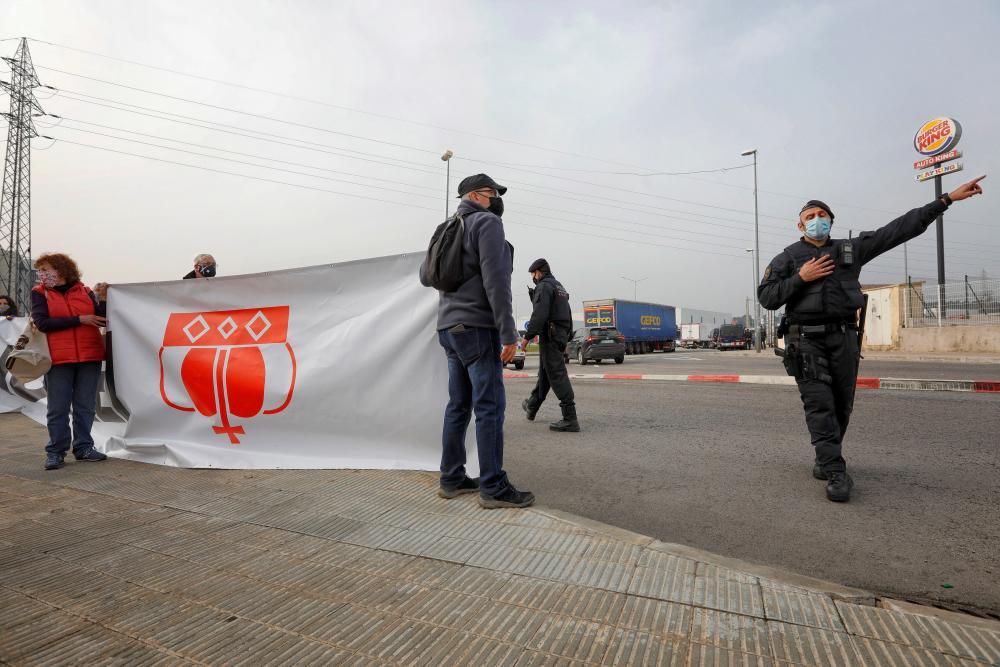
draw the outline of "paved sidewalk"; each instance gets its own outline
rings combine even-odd
[[[715,556],[544,509],[484,511],[467,495],[447,502],[436,497],[436,476],[430,473],[377,471],[235,471],[174,469],[117,460],[99,464],[68,463],[62,471],[42,471],[44,430],[22,416],[2,415],[0,427],[0,663],[35,665],[93,664],[608,665],[1000,665],[1000,625],[991,622],[875,600],[870,594]]]

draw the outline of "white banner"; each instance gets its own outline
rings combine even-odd
[[[420,285],[416,275],[423,253],[269,273],[221,278],[112,286],[109,297],[109,320],[113,340],[114,394],[129,418],[123,435],[109,439],[108,455],[173,466],[236,468],[385,468],[438,470],[443,412],[447,397],[447,366],[435,332],[437,293]],[[476,474],[474,440],[470,436],[470,474]]]

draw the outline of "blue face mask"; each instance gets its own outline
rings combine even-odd
[[[809,237],[815,240],[823,240],[829,237],[831,226],[830,218],[817,216],[805,223],[805,234]]]

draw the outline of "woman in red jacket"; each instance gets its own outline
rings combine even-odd
[[[71,446],[77,461],[103,461],[108,457],[95,449],[91,431],[95,415],[102,364],[105,357],[104,343],[100,330],[106,323],[106,286],[98,296],[80,281],[80,273],[74,261],[65,254],[50,253],[40,256],[34,264],[40,283],[32,289],[32,319],[36,327],[46,334],[53,366],[45,377],[48,407],[47,418],[49,436],[45,469],[54,470],[63,467],[65,456]],[[69,425],[72,411],[72,431]]]

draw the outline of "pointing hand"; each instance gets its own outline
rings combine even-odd
[[[949,194],[952,201],[959,201],[975,195],[982,194],[983,191],[979,183],[983,179],[987,176],[983,175],[968,182],[962,185]]]

